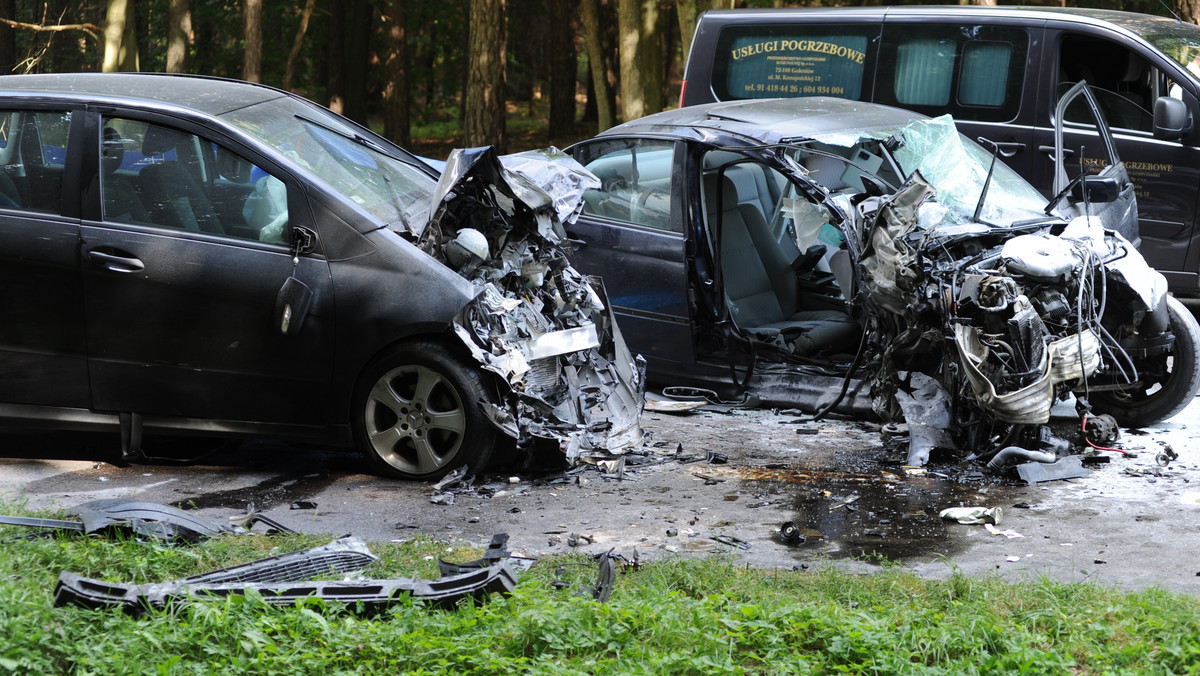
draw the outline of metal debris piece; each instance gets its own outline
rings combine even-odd
[[[291,503],[290,509],[295,510],[313,510],[317,509],[317,503],[313,501],[302,500]]]
[[[577,547],[586,544],[593,544],[594,540],[592,537],[584,534],[580,534],[572,532],[568,535],[567,542],[570,547]]]
[[[737,547],[742,550],[747,550],[751,549],[751,544],[737,537],[726,535],[718,535],[713,538],[714,541],[731,546]]]
[[[794,522],[788,521],[781,525],[779,533],[780,537],[784,544],[793,545],[791,546],[805,544],[807,539],[799,527]]]
[[[66,511],[78,517],[81,522],[0,515],[0,524],[28,526],[49,529],[46,533],[58,531],[71,531],[91,534],[103,531],[121,531],[168,542],[182,541],[192,543],[223,533],[246,534],[248,530],[240,525],[224,525],[178,508],[151,502],[116,499],[88,501]],[[247,523],[252,526],[255,521],[267,522],[278,530],[291,530],[255,513]]]
[[[1174,450],[1169,444],[1164,444],[1163,449],[1156,456],[1156,463],[1162,467],[1167,467],[1170,463],[1178,458],[1178,454]]]
[[[1083,467],[1083,456],[1077,455],[1070,455],[1051,463],[1031,462],[1017,465],[1016,469],[1020,478],[1030,485],[1047,481],[1087,477],[1090,471]]]

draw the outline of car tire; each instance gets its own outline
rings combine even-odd
[[[479,402],[492,400],[480,371],[434,341],[420,341],[402,345],[384,354],[364,370],[355,392],[351,419],[356,440],[371,468],[380,475],[408,479],[437,479],[464,465],[473,473],[487,466],[496,442],[496,430],[482,410]]]
[[[1094,393],[1090,399],[1097,412],[1111,414],[1121,426],[1138,427],[1152,424],[1168,419],[1182,411],[1193,399],[1200,384],[1200,326],[1187,308],[1174,297],[1168,296],[1166,300],[1170,329],[1175,337],[1172,351],[1168,358],[1168,372],[1165,381],[1155,383],[1149,387],[1130,392],[1108,391]]]

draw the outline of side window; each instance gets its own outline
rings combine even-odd
[[[101,191],[104,220],[123,222],[281,244],[287,241],[287,193],[285,184],[233,151],[193,134],[143,121],[118,118],[105,118],[101,139]]]
[[[946,106],[949,102],[954,68],[956,45],[950,40],[920,39],[897,44],[894,93],[898,103],[909,106]]]
[[[6,207],[40,212],[59,213],[61,209],[63,179],[71,115],[69,111],[0,111],[0,208]]]
[[[1026,29],[1000,26],[919,25],[907,23],[885,25],[880,55],[881,67],[875,96],[878,102],[909,108],[930,115],[951,113],[956,119],[999,122],[1013,120],[1019,111],[1029,37]]]
[[[666,141],[621,141],[596,143],[583,148],[579,161],[601,180],[601,188],[586,191],[583,213],[661,230],[672,230],[671,209],[674,144]]]
[[[712,72],[712,88],[719,100],[807,96],[821,95],[858,100],[870,100],[869,84],[879,32],[878,25],[805,25],[763,26],[765,25],[731,26],[723,29],[718,39]]]
[[[1091,36],[1067,35],[1061,40],[1059,52],[1058,83],[1056,97],[1060,97],[1077,81],[1086,80],[1095,96],[1107,123],[1112,127],[1148,132],[1153,131],[1153,107],[1156,72],[1143,58],[1120,44]],[[1065,113],[1065,122],[1090,125],[1093,118],[1080,98]]]

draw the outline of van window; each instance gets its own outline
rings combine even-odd
[[[1092,36],[1066,35],[1060,42],[1057,96],[1061,96],[1077,81],[1086,80],[1093,92],[1107,123],[1114,128],[1151,132],[1153,128],[1153,102],[1158,95],[1166,95],[1165,84],[1160,83],[1158,73],[1146,60],[1120,44]],[[1065,113],[1065,122],[1091,124],[1091,115],[1080,98]]]
[[[895,83],[896,100],[905,105],[945,106],[949,101],[955,56],[955,44],[947,40],[921,39],[897,45],[897,55]]]
[[[998,42],[970,41],[964,47],[961,86],[959,93],[959,100],[963,105],[1000,107],[1004,104],[1005,88],[994,84],[1006,81],[1013,51],[1012,43]]]
[[[804,24],[793,26],[733,26],[723,29],[718,40],[712,75],[713,92],[721,100],[823,95],[858,100],[869,99],[870,74],[873,69],[875,48],[879,30],[878,25],[838,26]]]
[[[888,23],[884,28],[875,101],[903,107],[932,115],[951,113],[956,119],[982,121],[1008,121],[1014,119],[1019,109],[1025,63],[1029,40],[1027,31],[1022,28],[999,26],[968,26],[941,24]]]

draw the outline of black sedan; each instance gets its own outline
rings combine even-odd
[[[120,429],[124,453],[137,457],[144,434],[264,436],[362,449],[377,471],[401,477],[436,477],[460,466],[483,468],[499,439],[510,438],[526,450],[543,440],[571,454],[618,452],[638,443],[639,373],[609,315],[601,287],[571,269],[559,244],[576,199],[590,179],[567,159],[534,154],[510,172],[490,150],[459,154],[443,179],[419,160],[368,130],[301,98],[269,87],[209,78],[137,74],[68,74],[0,77],[0,373],[0,422],[65,429]]]
[[[567,231],[577,245],[576,263],[584,271],[603,276],[629,345],[647,358],[650,380],[694,396],[699,386],[714,396],[830,411],[908,420],[911,436],[909,461],[921,465],[935,447],[959,448],[983,456],[1011,447],[1040,451],[1067,447],[1046,425],[1052,405],[1074,394],[1095,443],[1105,441],[1113,417],[1135,426],[1172,417],[1192,400],[1200,382],[1200,333],[1192,316],[1166,293],[1165,280],[1139,256],[1134,190],[1087,88],[1079,85],[1059,104],[1092,111],[1109,156],[1067,167],[1059,147],[1055,199],[1048,201],[1002,162],[999,148],[985,149],[958,135],[949,117],[931,119],[899,109],[829,98],[748,101],[690,107],[627,122],[569,150],[602,184],[585,194],[584,215]]]

